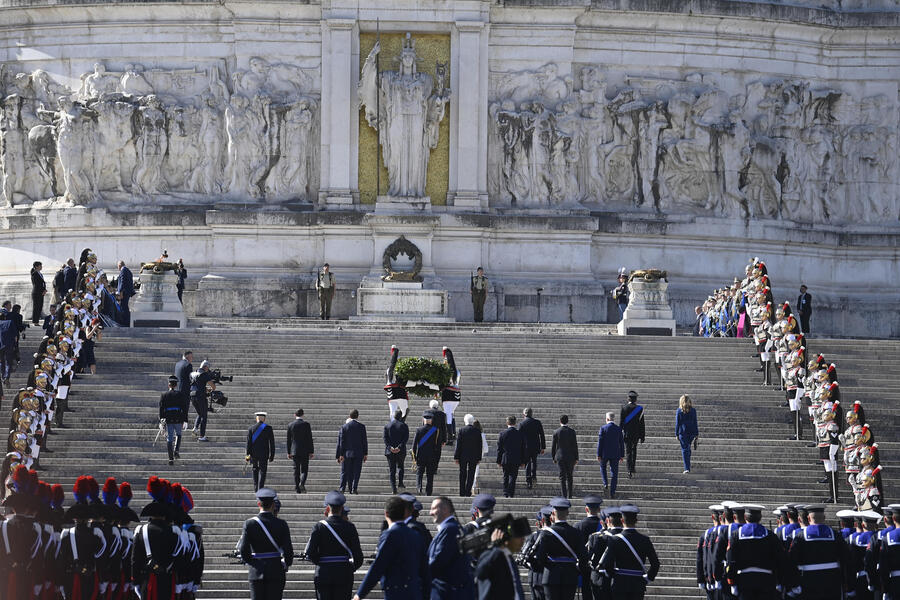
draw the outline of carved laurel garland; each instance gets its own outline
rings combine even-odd
[[[423,261],[422,254],[418,247],[402,235],[398,239],[391,243],[384,251],[382,264],[385,274],[381,279],[385,281],[421,281],[419,274],[422,268]],[[394,271],[391,263],[398,258],[400,254],[404,254],[412,258],[414,262],[412,271]]]

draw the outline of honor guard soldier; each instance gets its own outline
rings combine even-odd
[[[149,518],[149,522],[136,528],[133,540],[134,544],[132,552],[132,574],[136,590],[140,590],[138,596],[143,600],[168,600],[173,597],[175,590],[174,556],[179,553],[179,537],[174,531],[170,521],[172,514],[171,505],[155,500],[144,507],[140,516]]]
[[[584,497],[586,517],[573,526],[581,532],[585,543],[590,535],[603,529],[603,522],[600,517],[600,507],[603,501],[602,496],[595,494],[591,494]]]
[[[873,600],[874,592],[870,588],[869,580],[865,568],[865,557],[868,545],[872,540],[882,516],[875,511],[853,512],[859,521],[861,530],[852,532],[847,540],[850,559],[850,570],[853,575],[854,582],[850,591],[855,593],[854,599],[859,600]]]
[[[255,413],[257,423],[248,429],[246,448],[246,455],[245,460],[252,464],[254,492],[265,486],[268,463],[275,460],[275,445],[273,429],[265,421],[267,416],[266,412],[259,411]]]
[[[429,576],[431,581],[429,597],[433,600],[468,600],[474,598],[475,592],[470,560],[459,548],[460,527],[455,515],[455,511],[451,498],[444,496],[439,496],[432,501],[430,512],[438,530],[428,547],[428,556]]]
[[[385,505],[385,516],[388,526],[380,535],[375,558],[357,591],[354,600],[364,599],[380,580],[384,600],[418,600],[423,597],[423,583],[427,577],[427,561],[424,543],[421,536],[403,523],[408,511],[407,502],[398,496],[390,496]]]
[[[722,524],[718,529],[711,554],[714,572],[715,588],[720,591],[722,600],[727,600],[734,598],[726,581],[725,573],[727,546],[732,534],[744,523],[744,507],[732,501],[723,501]]]
[[[884,523],[884,528],[875,532],[870,541],[865,553],[864,563],[869,585],[879,591],[883,591],[878,573],[882,545],[886,536],[896,528],[895,522],[892,518],[896,511],[900,510],[900,504],[893,504],[882,508]]]
[[[413,443],[412,453],[417,470],[417,493],[423,494],[423,477],[425,481],[424,493],[428,496],[432,494],[434,474],[437,470],[439,457],[437,451],[439,444],[439,427],[433,424],[433,412],[429,410],[423,413],[423,426],[417,429]]]
[[[746,522],[732,534],[726,553],[726,576],[732,594],[743,600],[769,600],[776,597],[776,586],[785,578],[788,567],[783,546],[775,535],[760,524],[763,506],[750,504],[744,505]]]
[[[550,516],[553,510],[548,504],[540,509],[536,512],[535,530],[526,539],[522,547],[521,552],[525,566],[529,569],[529,585],[533,600],[546,600],[546,595],[542,584],[543,578],[543,571],[535,566],[534,561],[535,553],[537,549],[537,543],[541,536],[543,529],[551,526],[551,521]]]
[[[330,317],[331,307],[336,285],[334,275],[330,271],[330,265],[326,262],[317,275],[316,284],[316,288],[320,304],[320,318],[327,321]]]
[[[63,575],[62,586],[67,600],[91,600],[98,592],[98,584],[96,576],[97,560],[105,551],[105,541],[101,531],[90,526],[90,521],[94,514],[95,507],[88,504],[90,483],[87,477],[79,476],[74,484],[73,493],[76,503],[66,511],[64,521],[74,523],[73,527],[63,530],[61,534],[60,549],[61,571]]]
[[[401,413],[400,420],[405,421],[407,415],[409,403],[408,391],[406,387],[406,381],[400,378],[395,375],[395,370],[399,357],[399,349],[396,345],[392,345],[390,352],[391,357],[388,369],[386,371],[386,382],[383,388],[387,396],[389,411],[391,421],[398,417],[395,416],[398,409]]]
[[[306,492],[305,484],[308,474],[309,461],[314,457],[314,443],[310,424],[302,418],[304,414],[303,409],[298,409],[295,413],[295,419],[287,428],[287,441],[288,457],[294,462],[294,476],[295,492],[302,493]]]
[[[660,563],[650,538],[638,532],[635,528],[639,511],[638,507],[631,505],[625,505],[620,508],[623,514],[624,528],[622,532],[610,537],[607,548],[600,562],[611,581],[610,589],[613,598],[625,600],[643,600],[647,582],[654,580],[660,568]],[[645,572],[645,563],[649,563],[649,567]]]
[[[715,541],[720,523],[720,517],[725,508],[720,504],[710,505],[712,525],[699,537],[696,561],[696,576],[699,589],[706,594],[707,600],[717,600],[717,594],[713,573],[713,567],[712,548]]]
[[[472,501],[471,508],[472,520],[462,526],[462,536],[469,535],[482,527],[485,523],[491,519],[496,503],[495,497],[490,494],[482,493],[476,495]]]
[[[550,528],[545,529],[537,544],[534,556],[534,566],[543,571],[542,585],[548,599],[557,600],[573,600],[577,588],[580,575],[587,572],[587,556],[583,538],[579,531],[566,522],[571,504],[567,498],[555,497],[549,503],[552,509],[551,518],[552,524]]]
[[[488,278],[484,276],[484,272],[483,268],[479,266],[476,271],[475,275],[471,276],[470,289],[473,307],[474,319],[475,322],[483,322],[483,317],[484,305],[486,300],[488,288]]]
[[[175,458],[180,458],[180,449],[182,438],[182,431],[188,419],[187,410],[183,395],[177,391],[178,377],[171,375],[168,382],[169,390],[161,395],[159,407],[159,420],[165,425],[167,441],[168,464],[173,466]]]
[[[260,514],[245,521],[238,549],[241,560],[249,566],[250,600],[281,600],[285,583],[286,573],[293,561],[294,553],[288,524],[274,515],[276,496],[274,489],[260,488],[256,493]]]
[[[601,566],[600,562],[606,550],[610,538],[622,532],[623,528],[623,516],[620,507],[611,507],[603,511],[605,518],[605,529],[589,535],[587,543],[588,559],[591,571],[591,583],[592,597],[596,600],[606,600],[610,598],[610,580],[605,571]]]
[[[881,588],[886,599],[889,597],[893,599],[900,597],[900,527],[900,505],[891,505],[893,520],[891,529],[882,535],[880,555],[877,567],[877,573]]]
[[[795,531],[800,528],[798,510],[796,504],[788,504],[777,509],[782,516],[783,524],[776,528],[775,534],[782,543],[785,551],[788,551]]]
[[[839,532],[825,524],[824,505],[806,505],[802,508],[807,514],[809,524],[801,531],[795,533],[789,552],[789,556],[796,569],[792,584],[785,586],[791,596],[798,596],[803,599],[815,600],[832,598],[841,599],[844,591],[850,589],[852,579],[849,570],[850,564],[847,546]]]
[[[37,485],[37,478],[23,466],[18,466],[13,472],[12,479],[13,493],[4,499],[2,505],[12,514],[0,522],[0,573],[1,596],[7,600],[32,598],[32,594],[29,569],[31,569],[41,542],[40,528],[33,519],[37,499],[34,495]]]
[[[325,518],[314,525],[304,552],[307,559],[316,565],[315,582],[316,596],[317,600],[349,600],[353,592],[353,574],[362,565],[363,557],[357,530],[354,524],[345,518],[346,497],[337,490],[327,493],[324,500]]]
[[[643,443],[645,439],[645,427],[643,407],[637,404],[638,393],[632,390],[628,392],[628,400],[623,406],[620,412],[620,422],[624,435],[626,460],[629,478],[633,477],[635,471],[637,448],[638,443]]]

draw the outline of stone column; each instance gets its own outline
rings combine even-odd
[[[455,83],[451,100],[450,181],[449,197],[453,206],[465,209],[485,210],[488,206],[486,169],[487,159],[487,107],[488,73],[486,44],[487,30],[485,23],[478,21],[456,21],[453,32],[451,76]]]
[[[322,50],[321,171],[321,189],[319,193],[319,206],[326,208],[346,208],[354,203],[352,192],[356,185],[357,175],[357,146],[356,142],[358,122],[356,84],[359,68],[354,58],[358,50],[358,27],[356,19],[332,18],[322,21]]]

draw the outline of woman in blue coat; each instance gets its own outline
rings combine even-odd
[[[676,426],[675,430],[676,436],[680,443],[684,465],[684,474],[689,473],[691,468],[691,460],[692,444],[696,445],[696,440],[699,435],[697,413],[693,407],[690,399],[688,395],[682,395],[679,401],[679,407],[676,413]]]

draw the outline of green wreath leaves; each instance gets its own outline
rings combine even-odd
[[[407,357],[399,360],[395,367],[394,374],[398,380],[407,382],[406,386],[409,393],[421,397],[432,397],[442,388],[450,383],[452,374],[449,366],[441,361],[422,357]]]

